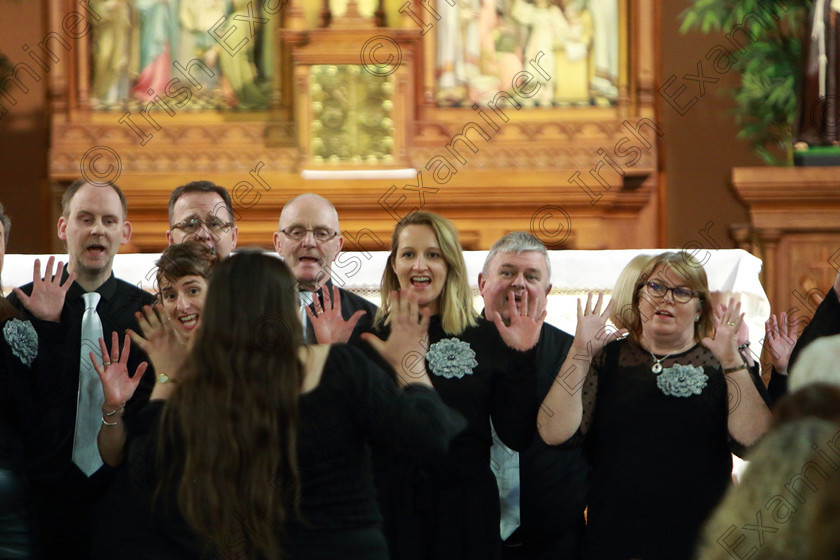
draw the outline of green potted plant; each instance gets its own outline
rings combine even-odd
[[[755,152],[768,164],[793,164],[793,127],[796,119],[803,37],[807,33],[812,0],[697,0],[681,14],[682,20],[680,31],[699,30],[705,33],[723,32],[729,33],[743,25],[750,35],[739,50],[732,46],[732,53],[735,58],[732,69],[741,73],[742,79],[741,87],[729,91],[736,104],[732,111],[740,128],[739,137],[749,142]]]

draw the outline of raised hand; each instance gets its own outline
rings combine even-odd
[[[41,277],[41,264],[39,259],[35,259],[33,274],[33,286],[32,293],[28,296],[17,287],[12,290],[24,306],[35,318],[46,321],[59,322],[67,291],[75,279],[75,273],[71,272],[62,284],[61,280],[64,267],[64,262],[59,262],[54,276],[52,273],[55,257],[50,256],[47,262],[45,276]]]
[[[390,334],[386,342],[371,333],[362,333],[362,339],[371,345],[392,367],[397,373],[401,385],[413,382],[431,385],[425,366],[425,355],[428,350],[428,330],[431,313],[428,308],[420,309],[415,299],[393,291],[391,295]]]
[[[701,341],[714,355],[725,369],[743,362],[738,350],[737,335],[742,326],[744,315],[740,310],[741,306],[740,302],[735,302],[734,298],[730,298],[728,303],[719,314],[715,313],[714,318],[715,333],[713,337],[706,337]]]
[[[769,320],[765,324],[765,344],[771,354],[773,366],[778,373],[787,374],[789,365],[790,357],[798,338],[797,332],[798,324],[798,317],[793,318],[789,325],[786,312],[783,312],[778,320],[775,314],[771,315]]]
[[[607,326],[607,321],[612,313],[615,306],[615,300],[611,300],[602,312],[601,308],[603,303],[603,293],[599,293],[593,307],[593,293],[588,293],[585,308],[579,298],[577,302],[577,323],[575,333],[574,344],[580,349],[585,349],[585,355],[591,357],[608,343],[626,334],[628,329],[609,330]]]
[[[146,352],[158,374],[163,374],[172,379],[176,379],[188,355],[188,343],[173,326],[170,317],[161,304],[157,303],[153,308],[147,305],[143,307],[142,312],[136,312],[135,314],[143,336],[129,329],[127,333],[136,344]]]
[[[122,410],[133,395],[140,381],[148,366],[148,362],[141,362],[138,366],[133,377],[129,377],[127,363],[130,351],[130,336],[126,334],[122,353],[120,352],[118,334],[114,331],[112,335],[111,349],[109,353],[103,338],[98,338],[101,352],[102,366],[97,360],[93,352],[89,353],[93,366],[100,378],[103,387],[104,399],[103,409],[114,411]]]
[[[749,328],[746,321],[743,321],[739,329],[736,334],[736,341],[740,349],[741,346],[746,344],[749,345]],[[714,307],[714,315],[720,320],[726,309],[725,305],[721,304]],[[742,355],[749,366],[752,367],[755,363],[751,354],[747,351],[746,355]]]
[[[339,287],[332,285],[332,298],[329,292],[322,287],[320,291],[324,302],[323,310],[318,297],[313,297],[314,314],[308,305],[305,309],[313,328],[317,341],[322,344],[345,343],[349,340],[356,325],[361,317],[366,313],[365,309],[356,311],[346,322],[342,317]]]
[[[530,350],[537,344],[544,320],[547,314],[545,298],[536,298],[530,302],[528,293],[526,289],[523,293],[520,310],[516,311],[514,294],[511,290],[508,294],[508,305],[510,321],[509,325],[505,325],[500,313],[497,310],[492,318],[502,338],[507,346],[522,351]]]

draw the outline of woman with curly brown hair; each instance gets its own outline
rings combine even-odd
[[[280,260],[254,252],[240,252],[218,265],[209,286],[202,321],[177,383],[166,401],[152,400],[142,416],[127,428],[131,438],[128,459],[106,503],[94,556],[98,558],[350,558],[383,560],[388,557],[373,489],[367,443],[392,446],[429,456],[443,453],[462,421],[442,404],[422,367],[403,370],[400,359],[423,337],[429,320],[409,300],[401,298],[392,336],[381,348],[386,356],[395,356],[401,386],[390,384],[384,373],[348,345],[303,345],[294,276]]]
[[[159,383],[154,385],[153,396],[164,399],[172,388],[164,383],[177,382],[177,376],[191,344],[195,332],[200,322],[210,276],[219,260],[215,252],[197,241],[168,246],[157,261],[156,283],[158,302],[154,309],[148,307],[136,314],[138,323],[150,339],[149,343],[134,333],[133,340],[140,344],[153,364]],[[121,369],[101,367],[90,353],[103,386],[104,400],[102,408],[103,420],[97,441],[101,457],[107,465],[116,466],[122,462],[126,435],[122,421],[126,403],[133,395],[146,368],[141,364],[133,378],[123,375]],[[103,341],[99,342],[104,362],[117,361],[119,354],[118,340],[114,332],[111,338],[111,353]],[[153,330],[150,322],[161,327]],[[129,329],[127,340],[132,335]]]

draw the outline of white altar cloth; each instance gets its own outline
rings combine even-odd
[[[552,290],[549,296],[547,322],[573,334],[576,322],[576,302],[578,297],[585,297],[588,291],[602,291],[608,296],[622,268],[637,254],[659,254],[661,249],[640,250],[570,251],[550,251]],[[769,301],[759,281],[761,260],[742,250],[736,249],[698,250],[694,256],[705,266],[711,291],[734,295],[740,298],[750,331],[751,347],[759,354],[764,334],[764,323],[770,315]],[[331,271],[334,282],[378,303],[381,274],[387,260],[388,251],[374,252],[346,252],[339,255]],[[154,290],[155,262],[159,254],[145,253],[141,254],[120,254],[115,257],[114,272],[117,277],[150,291]],[[6,293],[14,286],[22,285],[31,281],[34,259],[40,258],[43,266],[49,255],[7,254],[2,274],[2,285]],[[487,251],[468,251],[464,253],[470,281],[474,291],[476,309],[482,309],[481,299],[478,295],[477,280],[486,256]],[[66,261],[66,255],[55,255]]]

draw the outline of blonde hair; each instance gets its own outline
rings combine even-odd
[[[648,318],[642,318],[639,312],[639,302],[644,297],[651,298],[642,288],[657,268],[662,265],[671,270],[676,271],[683,280],[680,284],[692,290],[698,294],[698,309],[700,313],[699,320],[695,323],[694,334],[696,342],[711,335],[713,331],[713,311],[706,273],[702,265],[691,254],[684,251],[662,253],[651,258],[639,275],[633,297],[633,308],[634,314],[629,334],[635,342],[639,342],[641,338],[643,322]]]
[[[631,329],[633,320],[638,314],[633,305],[634,295],[637,288],[637,281],[641,272],[652,257],[648,255],[637,255],[622,269],[611,292],[611,300],[616,303],[610,319],[617,328]]]
[[[817,382],[840,386],[840,335],[834,335],[820,338],[807,345],[790,371],[788,391],[792,392],[806,385]]]
[[[840,431],[839,425],[823,420],[807,418],[785,424],[769,432],[748,457],[750,462],[738,486],[731,486],[705,526],[698,550],[698,560],[728,560],[732,558],[731,549],[737,547],[743,551],[758,548],[751,560],[784,560],[807,557],[811,541],[810,528],[814,521],[819,496],[830,478],[840,476],[826,457],[834,461],[840,461],[836,446]],[[765,521],[764,526],[777,528],[776,532],[761,535],[765,540],[762,545],[754,530],[744,530],[744,525],[755,524],[759,512]]]
[[[449,220],[433,212],[418,211],[401,220],[394,229],[390,254],[382,276],[380,293],[381,303],[375,319],[375,326],[379,327],[387,323],[391,308],[390,293],[400,288],[399,281],[393,268],[399,245],[400,234],[407,226],[416,225],[428,226],[433,230],[447,266],[447,274],[439,300],[439,307],[443,329],[447,334],[454,335],[460,334],[468,327],[477,325],[476,314],[472,305],[472,294],[467,277],[467,271],[456,228]]]

